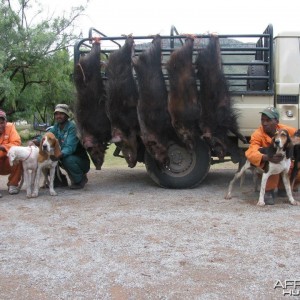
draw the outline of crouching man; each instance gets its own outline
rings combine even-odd
[[[279,122],[279,111],[274,107],[268,107],[261,112],[261,124],[259,128],[255,130],[251,136],[250,145],[248,149],[245,153],[246,157],[253,165],[263,167],[266,162],[269,161],[273,163],[280,163],[283,159],[282,154],[276,154],[270,158],[267,154],[263,154],[259,151],[261,147],[267,147],[271,145],[273,136],[278,129],[286,129],[289,133],[290,137],[294,135],[297,129],[280,123]],[[286,192],[283,183],[279,174],[275,174],[270,176],[267,182],[266,187],[266,191],[264,197],[265,204],[270,205],[275,205],[275,191],[277,188],[277,197],[286,197]],[[296,178],[295,185],[296,189],[300,183],[300,172]],[[291,172],[293,164],[292,162],[290,172]]]
[[[56,105],[54,113],[55,123],[53,127],[48,130],[53,133],[58,140],[61,148],[61,155],[59,158],[59,164],[62,168],[66,170],[71,182],[70,189],[82,189],[88,181],[87,174],[90,169],[90,161],[86,151],[81,144],[77,136],[75,123],[69,120],[70,115],[70,111],[68,105],[63,104]],[[38,138],[29,142],[28,145],[34,144],[38,145],[40,141]],[[63,185],[67,185],[67,181]]]
[[[11,195],[20,193],[18,188],[22,175],[22,166],[21,162],[11,167],[8,160],[7,153],[12,146],[21,146],[21,139],[13,123],[7,122],[6,113],[2,110],[0,110],[0,175],[8,175],[8,191]],[[1,192],[0,197],[2,197]]]

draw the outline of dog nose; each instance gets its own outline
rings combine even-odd
[[[276,139],[278,140],[275,140],[275,144],[278,145],[280,144],[280,140]]]

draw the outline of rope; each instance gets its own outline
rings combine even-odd
[[[31,157],[32,150],[32,146],[30,146],[30,152],[28,156],[23,160],[21,161],[27,161],[25,160],[29,159],[30,155]]]

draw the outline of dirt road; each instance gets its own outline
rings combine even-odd
[[[228,168],[212,168],[206,179],[198,188],[186,190],[168,190],[157,187],[151,180],[142,166],[134,169],[122,168],[105,168],[101,171],[92,170],[89,174],[89,182],[83,191],[57,189],[58,197],[50,197],[47,190],[42,190],[39,199],[26,199],[25,190],[16,196],[10,196],[5,189],[6,180],[2,175],[0,182],[0,188],[4,196],[0,200],[0,299],[189,299],[296,299],[283,293],[299,293],[300,267],[300,207],[290,206],[283,197],[276,200],[276,206],[256,207],[258,194],[254,194],[249,173],[242,189],[235,187],[233,200],[224,200],[226,188],[236,169],[233,165]],[[298,287],[283,289],[286,280],[298,280]]]

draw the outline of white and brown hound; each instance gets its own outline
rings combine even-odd
[[[12,146],[9,150],[7,154],[11,166],[19,162],[22,162],[23,170],[23,176],[18,188],[21,189],[24,180],[25,181],[26,189],[26,194],[28,198],[31,198],[36,175],[37,168],[38,164],[38,156],[39,148],[35,146]]]
[[[234,177],[231,181],[229,185],[227,195],[226,193],[225,199],[231,199],[231,195],[233,186],[236,180],[242,177],[247,169],[254,168],[259,172],[262,171],[262,176],[260,192],[259,199],[257,205],[260,206],[265,206],[264,198],[266,185],[268,179],[270,175],[281,174],[282,178],[287,194],[289,202],[293,205],[299,205],[299,202],[295,201],[292,194],[291,187],[288,174],[291,164],[291,160],[293,145],[290,138],[288,131],[284,129],[278,129],[272,139],[272,143],[268,148],[263,148],[262,152],[270,157],[276,154],[282,154],[283,158],[281,162],[277,163],[267,162],[265,165],[263,170],[254,166],[247,160],[242,168],[236,173]]]
[[[57,194],[54,189],[54,179],[56,167],[58,163],[58,160],[52,160],[49,156],[53,156],[57,159],[61,154],[59,143],[54,134],[48,131],[43,137],[40,144],[39,148],[38,159],[37,158],[38,164],[37,171],[35,180],[34,189],[33,194],[32,192],[32,197],[37,197],[39,192],[40,184],[40,179],[42,172],[44,176],[44,186],[49,185],[50,196],[56,196]],[[50,178],[48,182],[48,176],[49,172],[50,170]]]

